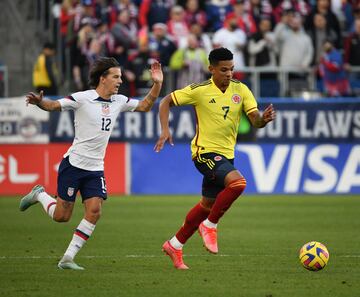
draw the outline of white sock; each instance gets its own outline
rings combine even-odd
[[[172,247],[173,247],[178,250],[181,250],[183,248],[183,244],[178,240],[176,236],[173,236],[169,241]]]
[[[42,205],[46,213],[52,218],[56,207],[56,200],[45,192],[42,192],[37,195],[37,199]]]
[[[217,224],[213,223],[207,219],[203,221],[203,223],[206,227],[211,228],[217,228]]]
[[[96,225],[95,225],[91,223],[85,219],[82,219],[82,220],[76,229],[73,235],[73,237],[64,255],[64,257],[69,256],[72,260],[75,256],[90,237],[94,230]]]

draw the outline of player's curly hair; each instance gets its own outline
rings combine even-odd
[[[210,53],[208,58],[209,60],[210,65],[216,66],[217,65],[219,61],[224,61],[233,60],[233,53],[229,50],[227,48],[221,47],[219,48],[213,49]]]
[[[113,67],[120,67],[120,66],[116,59],[111,57],[112,58],[106,57],[102,57],[97,60],[94,63],[90,70],[89,77],[89,86],[92,88],[96,88],[99,84],[100,78],[101,76],[105,76],[107,75],[109,71],[108,70]]]

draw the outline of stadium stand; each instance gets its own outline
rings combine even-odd
[[[360,68],[358,64],[352,64],[349,60],[349,43],[359,42],[356,24],[360,18],[360,1],[342,1],[342,5],[336,5],[337,1],[321,0],[315,5],[313,1],[301,0],[264,1],[248,0],[201,1],[195,0],[163,0],[159,1],[117,0],[66,0],[38,1],[4,0],[0,29],[4,40],[0,47],[0,55],[8,68],[9,85],[8,90],[10,96],[20,95],[31,89],[31,75],[34,62],[45,42],[53,42],[56,46],[58,67],[61,75],[60,93],[67,93],[86,88],[86,78],[83,74],[98,56],[114,56],[125,68],[139,53],[139,44],[148,43],[151,58],[164,59],[161,49],[168,47],[168,43],[174,43],[177,49],[186,47],[186,35],[194,23],[200,25],[203,32],[199,36],[199,45],[209,52],[209,46],[219,46],[213,39],[215,32],[227,27],[232,18],[236,18],[237,26],[233,28],[246,34],[246,42],[238,46],[244,57],[243,76],[238,77],[250,84],[256,96],[293,96],[303,91],[316,93],[323,91],[322,82],[318,67],[321,55],[321,42],[331,38],[344,57],[354,95],[358,92]],[[296,19],[299,32],[304,36],[312,39],[313,53],[311,65],[299,64],[291,64],[289,68],[281,67],[283,52],[288,46],[284,41],[292,35],[294,19]],[[164,86],[165,93],[175,87],[176,75],[164,63],[164,71],[170,71]],[[165,37],[156,43],[152,42],[156,34],[154,25],[165,29]],[[271,22],[271,28],[267,34],[259,34],[261,23],[265,19]],[[133,82],[129,82],[129,90],[136,88]],[[293,83],[294,72],[300,80]],[[137,94],[136,89],[129,94]],[[169,53],[175,53],[175,47]],[[260,60],[254,61],[254,55]],[[17,79],[21,75],[23,80]]]

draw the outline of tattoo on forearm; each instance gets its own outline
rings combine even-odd
[[[157,96],[154,96],[150,94],[148,94],[148,99],[150,99],[150,101],[155,102],[157,98]]]

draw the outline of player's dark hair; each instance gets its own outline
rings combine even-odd
[[[231,51],[226,48],[222,47],[214,49],[210,52],[208,59],[209,59],[210,66],[211,65],[215,66],[217,65],[219,61],[226,61],[233,60],[233,55]]]
[[[100,79],[101,76],[105,76],[109,73],[109,69],[113,67],[121,67],[115,58],[102,57],[97,60],[94,63],[90,70],[89,77],[89,85],[91,88],[95,88],[98,86]]]

